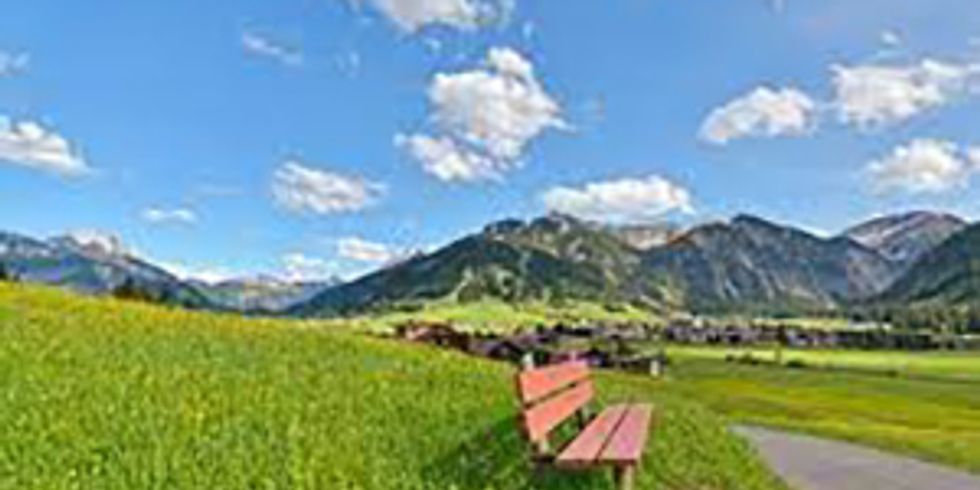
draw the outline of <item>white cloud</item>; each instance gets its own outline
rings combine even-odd
[[[369,241],[358,237],[348,237],[340,239],[337,243],[337,247],[338,255],[343,258],[361,262],[385,265],[400,261],[410,254],[408,251],[396,248],[386,244]]]
[[[804,134],[813,127],[816,114],[817,104],[807,95],[799,90],[788,88],[776,90],[766,87],[758,87],[747,95],[737,99],[713,111],[701,127],[701,138],[713,144],[724,145],[734,140],[749,137],[766,137],[787,136]]]
[[[0,161],[57,174],[64,177],[72,177],[86,174],[91,170],[85,161],[64,137],[46,128],[39,123],[30,121],[12,121],[0,116]]]
[[[507,18],[512,7],[511,2],[482,0],[367,0],[404,32],[413,33],[428,26],[441,25],[462,30],[472,30],[482,25]]]
[[[91,229],[80,229],[70,231],[63,236],[68,242],[81,249],[91,253],[108,256],[137,256],[136,252],[128,247],[119,235],[115,233],[101,230]]]
[[[561,107],[541,86],[535,78],[532,65],[518,53],[506,48],[492,48],[488,55],[489,70],[480,69],[466,72],[446,74],[441,72],[435,76],[429,89],[429,97],[437,120],[446,131],[486,150],[491,156],[502,159],[517,159],[528,143],[549,128],[562,128],[566,126],[561,117]]]
[[[385,185],[367,181],[361,178],[308,167],[291,160],[275,171],[272,187],[273,195],[277,202],[286,209],[297,212],[308,212],[321,215],[359,211],[375,203],[385,193]]]
[[[29,62],[29,56],[24,53],[12,53],[0,51],[0,78],[15,76],[23,72],[27,69]]]
[[[184,208],[165,209],[161,208],[146,208],[141,214],[142,219],[147,222],[153,224],[178,224],[191,225],[197,223],[198,219],[197,215],[193,210]]]
[[[458,73],[439,73],[435,75],[428,90],[428,96],[441,134],[436,137],[420,135],[396,137],[396,143],[408,150],[411,155],[420,160],[426,170],[443,180],[477,181],[497,178],[508,171],[519,167],[528,145],[547,130],[568,128],[561,116],[562,108],[544,89],[536,78],[532,63],[514,50],[506,48],[492,48],[487,54],[486,67]]]
[[[633,222],[644,222],[658,219],[671,212],[694,213],[692,198],[688,190],[656,175],[640,179],[624,179],[591,183],[582,188],[557,187],[547,191],[543,196],[543,200],[548,210],[570,215],[589,220],[624,223]]]
[[[308,256],[300,253],[292,253],[283,256],[281,260],[283,265],[285,280],[292,282],[299,282],[322,281],[335,277],[336,265],[332,262],[320,258]]]
[[[468,182],[493,179],[499,179],[502,172],[509,170],[514,163],[507,161],[499,161],[468,149],[446,136],[436,138],[419,134],[413,135],[396,135],[396,145],[404,149],[414,158],[422,164],[424,170],[443,181],[457,181]]]
[[[243,32],[241,39],[242,47],[248,53],[255,55],[274,59],[286,65],[293,66],[300,66],[303,62],[303,55],[297,50],[287,47],[268,38],[251,32]]]
[[[238,278],[240,275],[232,271],[218,267],[189,265],[185,263],[153,261],[153,263],[157,265],[182,281],[198,281],[210,284],[216,284]]]
[[[903,36],[899,32],[892,30],[884,30],[880,35],[880,40],[883,45],[888,48],[897,48],[901,46],[904,42]]]
[[[841,122],[854,125],[864,130],[903,122],[925,111],[945,105],[966,91],[971,79],[980,73],[980,66],[947,63],[925,58],[920,63],[902,66],[880,65],[834,66],[835,109]]]
[[[878,193],[902,192],[913,194],[941,193],[966,187],[974,175],[980,171],[980,149],[961,150],[956,144],[945,141],[926,139],[920,139],[893,150],[892,154],[883,159],[871,162],[866,169],[871,182],[872,190]]]

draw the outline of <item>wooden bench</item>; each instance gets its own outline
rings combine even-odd
[[[637,467],[642,457],[649,432],[652,409],[651,405],[635,405],[621,404],[607,408],[595,417],[590,417],[589,407],[594,397],[594,388],[588,364],[583,361],[574,361],[558,365],[523,371],[517,375],[517,389],[522,408],[521,422],[525,434],[532,446],[535,462],[550,464],[557,468],[567,470],[584,470],[607,467],[612,468],[619,487],[624,490],[632,489]],[[553,431],[574,417],[578,433],[572,441],[557,451],[553,450],[550,441]]]

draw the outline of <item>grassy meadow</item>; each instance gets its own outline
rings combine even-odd
[[[442,351],[353,335],[316,323],[258,320],[185,312],[107,300],[81,299],[56,290],[0,284],[0,427],[0,489],[260,488],[265,489],[612,489],[612,481],[605,473],[535,475],[527,465],[527,451],[516,426],[511,367]],[[672,387],[632,376],[601,374],[598,390],[606,400],[650,400],[657,405],[661,425],[649,446],[638,489],[782,489],[746,443],[727,432],[726,422]]]
[[[959,366],[976,370],[977,356],[937,354],[923,357],[915,367],[930,375],[926,377],[899,377],[857,372],[783,368],[767,365],[757,366],[729,363],[706,356],[679,356],[675,353],[669,379],[663,382],[664,391],[701,402],[738,422],[768,426],[857,442],[980,473],[980,382],[962,379],[955,371]],[[819,358],[842,362],[857,359],[864,364],[878,358],[885,363],[894,362],[895,355],[875,355],[815,353]],[[943,373],[954,371],[952,376],[944,378]]]
[[[502,333],[543,325],[554,325],[560,322],[575,324],[594,322],[625,322],[640,321],[649,323],[658,319],[649,312],[627,304],[606,305],[582,301],[567,301],[559,306],[541,302],[510,303],[492,300],[462,304],[453,302],[435,302],[420,306],[417,311],[390,312],[366,315],[347,319],[331,320],[330,324],[344,328],[375,332],[384,332],[408,321],[445,322],[451,323],[461,330]]]
[[[980,352],[960,351],[929,351],[925,352],[891,351],[828,350],[784,349],[782,353],[782,363],[798,362],[809,368],[836,370],[846,370],[866,373],[917,378],[933,378],[940,381],[974,381],[980,383]],[[672,346],[668,349],[673,358],[688,359],[708,359],[721,360],[727,357],[749,355],[762,361],[776,362],[775,349],[680,346]]]

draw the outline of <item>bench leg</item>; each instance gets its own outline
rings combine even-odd
[[[614,469],[616,482],[619,490],[633,490],[635,477],[635,465],[630,465],[628,466],[619,466]]]

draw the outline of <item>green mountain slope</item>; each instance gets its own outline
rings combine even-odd
[[[624,293],[624,288],[641,263],[639,253],[609,234],[579,221],[564,216],[550,216],[527,223],[511,220],[490,225],[483,232],[469,236],[431,254],[414,258],[350,283],[328,290],[292,312],[303,315],[327,315],[446,299],[463,302],[498,299],[511,302],[565,300],[624,301],[635,299]]]
[[[778,225],[750,216],[740,216],[729,222],[703,225],[672,238],[665,244],[644,250],[636,249],[608,228],[561,216],[550,216],[527,223],[513,220],[497,223],[429,255],[416,258],[323,293],[291,312],[298,315],[325,316],[438,300],[466,302],[493,298],[509,302],[572,300],[627,303],[654,308],[788,311],[828,309],[879,293],[895,278],[901,265],[848,238],[823,239],[794,228]]]
[[[611,479],[604,473],[535,475],[528,463],[528,451],[515,424],[512,368],[443,351],[325,330],[313,323],[253,320],[164,309],[109,300],[80,299],[61,291],[0,284],[0,386],[5,400],[0,405],[0,488],[33,489],[70,488],[130,489],[153,488],[438,489],[613,489]],[[602,373],[596,390],[608,401],[629,399],[657,403],[660,426],[649,447],[637,489],[781,489],[745,443],[727,432],[725,422],[696,405],[665,393],[660,384],[642,378]]]
[[[886,302],[900,303],[927,302],[950,304],[980,303],[980,225],[973,225],[924,255],[906,274],[892,285],[878,300]]]

